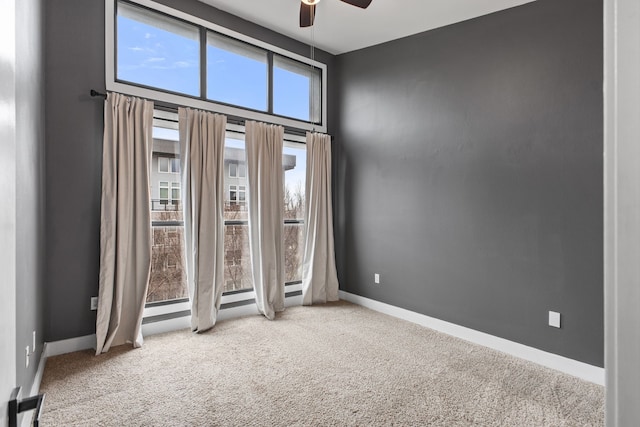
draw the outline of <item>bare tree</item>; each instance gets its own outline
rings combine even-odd
[[[147,302],[154,302],[188,297],[188,294],[183,256],[183,237],[184,227],[175,225],[161,225],[153,227],[152,257],[151,264],[151,273],[147,295]],[[177,209],[173,211],[152,211],[152,220],[160,223],[165,222],[169,224],[182,220],[182,213]]]
[[[229,291],[243,289],[252,287],[252,280],[249,253],[248,226],[241,224],[231,224],[225,226],[224,244],[225,260],[225,272],[224,276],[225,284],[224,291]],[[247,217],[246,206],[244,203],[231,203],[225,200],[225,207],[224,212],[225,220],[234,221],[246,221]]]
[[[153,241],[151,275],[147,297],[147,302],[153,302],[187,297],[188,293],[183,255],[184,250],[183,243],[184,227],[175,224],[182,220],[182,213],[176,205],[176,210],[152,211],[152,221],[162,224],[166,223],[171,225],[161,225],[153,227]],[[230,291],[251,288],[252,284],[247,217],[246,205],[242,202],[225,200],[224,217],[226,221],[237,221],[236,223],[225,225],[224,244],[224,291]],[[288,282],[300,280],[302,275],[303,223],[293,223],[284,225],[285,279]],[[284,219],[289,220],[303,220],[305,205],[304,190],[300,182],[293,191],[286,186],[284,193]]]
[[[285,281],[289,282],[301,280],[302,276],[303,239],[304,225],[301,223],[291,223],[284,226],[285,273]],[[300,181],[292,192],[288,187],[285,187],[284,196],[284,216],[285,220],[297,220],[302,221],[304,218],[305,200],[304,195],[304,190]]]

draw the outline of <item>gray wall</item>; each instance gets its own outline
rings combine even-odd
[[[43,348],[44,328],[44,250],[45,246],[44,213],[45,204],[44,183],[44,90],[43,13],[43,0],[22,0],[16,3],[16,20],[19,32],[16,42],[17,56],[16,91],[16,126],[16,208],[17,224],[16,255],[17,259],[16,270],[16,347],[17,384],[23,387],[25,396],[29,394],[38,365]],[[25,368],[25,346],[29,346],[31,352],[29,368]],[[36,349],[33,348],[33,331],[36,331]]]
[[[98,294],[100,208],[103,107],[102,101],[88,97],[89,89],[104,90],[104,0],[47,0],[46,5],[46,128],[47,259],[46,274],[47,298],[47,328],[45,334],[46,341],[54,341],[95,333],[95,313],[89,310],[90,297]],[[302,55],[309,54],[305,45],[193,0],[161,0],[159,2]],[[331,65],[333,57],[323,52],[316,52],[316,58]]]
[[[341,289],[591,364],[603,367],[603,323],[602,60],[602,0],[540,0],[526,5],[337,57],[337,132],[334,150],[336,249]],[[562,312],[563,329],[547,327],[548,310]],[[374,272],[381,274],[381,285],[373,285]]]
[[[95,333],[95,312],[90,311],[90,297],[97,295],[98,284],[99,226],[101,179],[101,143],[103,128],[103,107],[100,101],[89,96],[89,89],[104,90],[104,2],[100,0],[48,0],[45,7],[46,97],[46,274],[47,300],[45,341],[53,341]]]

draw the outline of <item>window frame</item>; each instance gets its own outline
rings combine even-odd
[[[327,132],[327,65],[229,29],[200,18],[150,0],[121,0],[136,6],[148,9],[153,12],[164,14],[176,19],[201,27],[206,31],[213,31],[259,48],[267,50],[271,55],[275,54],[318,68],[321,73],[320,123],[316,123],[221,103],[206,99],[206,61],[201,61],[200,68],[201,96],[204,92],[205,97],[194,97],[116,80],[117,55],[116,46],[116,3],[120,0],[105,0],[105,80],[106,90],[144,98],[173,105],[180,105],[220,113],[230,116],[282,125],[286,127],[308,131]],[[268,102],[272,109],[272,93]],[[203,41],[201,36],[201,51]],[[201,87],[204,81],[205,88]],[[206,39],[204,47],[206,50]]]

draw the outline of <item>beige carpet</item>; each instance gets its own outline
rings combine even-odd
[[[42,422],[44,426],[322,426],[330,425],[463,426],[600,426],[604,424],[604,391],[602,387],[348,303],[341,302],[322,306],[289,308],[274,322],[255,316],[221,322],[209,333],[198,335],[183,331],[148,337],[143,348],[134,350],[125,345],[97,358],[88,351],[48,358],[41,389],[47,395]]]

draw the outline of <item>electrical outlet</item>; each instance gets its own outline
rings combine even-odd
[[[374,283],[376,284],[380,284],[380,275],[377,273],[375,273],[374,276]]]
[[[561,326],[561,315],[559,312],[549,311],[549,318],[548,320],[549,326],[560,328]]]
[[[35,353],[36,347],[36,332],[34,329],[32,336],[32,353]]]
[[[90,304],[90,309],[93,311],[97,310],[98,306],[98,297],[91,297]]]
[[[26,356],[25,363],[25,367],[28,368],[30,360],[29,361],[30,355],[29,346],[26,346],[25,350]]]

